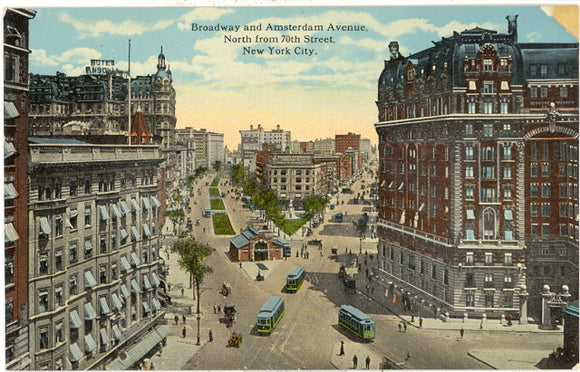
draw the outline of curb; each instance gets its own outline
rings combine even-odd
[[[482,359],[475,356],[470,352],[468,350],[467,354],[471,357],[480,362],[484,364],[492,369],[498,369],[498,368]]]

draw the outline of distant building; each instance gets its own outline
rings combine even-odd
[[[244,167],[251,172],[255,172],[255,153],[262,150],[264,144],[269,144],[274,145],[282,152],[290,152],[291,136],[291,132],[282,130],[278,124],[275,129],[270,131],[264,131],[264,130],[260,123],[255,130],[252,124],[249,130],[240,130],[241,138],[240,150]]]
[[[27,208],[28,210],[28,147],[27,142],[28,120],[28,101],[29,35],[29,21],[35,17],[35,12],[27,9],[5,8],[4,13],[4,160],[4,227],[5,243],[4,247],[5,323],[5,369],[10,370],[21,370],[30,369],[29,337],[28,324],[30,304],[28,298],[28,261],[29,249]]]
[[[187,142],[193,143],[193,147],[195,151],[195,168],[204,167],[211,168],[216,162],[225,163],[225,157],[224,134],[220,133],[209,132],[203,128],[198,130],[191,127],[186,127],[184,128],[177,128],[175,132],[178,143],[184,144]]]
[[[542,285],[568,284],[572,295],[577,298],[578,292],[578,44],[552,43],[548,44],[518,43],[516,17],[508,17],[508,34],[476,27],[442,39],[428,49],[402,57],[397,41],[389,44],[390,55],[379,78],[377,104],[379,121],[375,125],[379,141],[379,217],[378,226],[380,269],[390,294],[395,294],[410,310],[462,316],[466,313],[478,316],[498,317],[509,312],[518,317],[527,300],[521,285],[528,284],[530,315],[537,315]]]
[[[359,152],[360,150],[360,134],[350,133],[346,134],[339,134],[335,135],[335,152],[342,154],[346,153],[350,149]]]
[[[326,170],[330,165],[327,163],[315,163],[313,154],[282,154],[274,153],[269,155],[268,160],[264,167],[263,176],[263,184],[276,192],[278,198],[284,200],[302,200],[308,196],[313,195],[325,195],[328,191],[328,175],[333,173]]]
[[[335,153],[335,139],[331,138],[327,138],[325,139],[315,139],[314,142],[314,154],[317,155],[334,155]]]

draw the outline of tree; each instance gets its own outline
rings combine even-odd
[[[303,206],[307,212],[310,217],[309,218],[313,217],[317,213],[323,211],[327,204],[329,200],[325,197],[320,195],[311,195],[304,199]]]
[[[238,186],[243,185],[245,185],[246,177],[246,171],[242,163],[240,163],[231,167],[230,174],[231,179],[234,184]]]
[[[213,165],[213,169],[217,172],[221,169],[222,165],[222,162],[220,161],[215,161]]]
[[[204,264],[204,259],[210,256],[215,250],[208,245],[197,241],[192,236],[191,238],[179,240],[172,245],[171,252],[179,254],[178,264],[184,271],[188,272],[195,283],[195,295],[197,299],[197,345],[200,345],[200,285],[206,276],[213,271],[211,267]]]
[[[183,218],[185,214],[183,210],[181,209],[177,209],[179,210],[170,210],[166,211],[166,216],[168,216],[172,222],[172,223],[174,227],[174,233],[176,236],[177,232],[177,226],[179,221]]]

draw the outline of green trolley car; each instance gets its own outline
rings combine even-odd
[[[295,292],[299,290],[304,281],[305,277],[305,268],[302,266],[297,266],[286,278],[287,283],[286,284],[286,290]]]
[[[268,334],[272,333],[281,319],[285,311],[284,301],[281,297],[277,296],[272,296],[265,304],[259,312],[257,316],[257,331],[263,334]]]
[[[375,323],[371,318],[353,306],[347,305],[342,305],[338,317],[338,321],[341,326],[358,336],[363,340],[370,341],[375,338]]]

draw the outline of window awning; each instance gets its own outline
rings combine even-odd
[[[153,288],[152,287],[150,281],[147,275],[143,275],[143,284],[146,290]]]
[[[76,210],[71,210],[70,213],[70,218],[74,218],[74,217],[78,216],[78,211]]]
[[[109,337],[106,329],[102,328],[101,330],[100,328],[101,343],[104,344],[108,344],[109,342]]]
[[[81,327],[83,323],[77,311],[78,310],[74,310],[69,313],[70,323],[70,328],[75,329],[77,329]]]
[[[131,264],[130,266],[129,262],[125,256],[122,256],[120,259],[121,271],[126,272],[124,271],[129,271],[131,268]]]
[[[120,286],[120,290],[122,295],[125,299],[128,299],[130,297],[130,293],[128,289],[125,284],[123,284]]]
[[[154,206],[158,208],[161,207],[161,203],[156,196],[151,196],[151,200],[154,205]]]
[[[112,204],[111,207],[116,218],[122,218],[123,216],[123,215],[116,204]]]
[[[122,305],[121,301],[116,293],[113,293],[111,299],[112,297],[112,302],[115,309],[120,310],[122,309]]]
[[[128,236],[128,233],[127,232],[124,228],[120,230],[120,236],[121,240],[125,240]]]
[[[148,313],[150,312],[150,308],[147,302],[143,302],[142,304],[144,311],[144,313]]]
[[[14,103],[12,102],[4,101],[4,119],[13,119],[19,116],[21,116],[20,115]]]
[[[85,287],[92,288],[96,286],[97,284],[97,282],[94,277],[91,271],[85,271],[84,276],[84,281]]]
[[[148,225],[149,224],[144,223],[143,226],[143,231],[145,236],[150,237],[152,236],[151,231]]]
[[[137,293],[141,293],[141,289],[136,279],[131,279],[131,287],[133,292]]]
[[[422,203],[419,208],[419,210],[418,208],[419,212],[424,212],[425,204],[426,203]]]
[[[7,223],[9,224],[5,224],[5,243],[12,242],[16,242],[19,238],[19,236],[15,229],[13,224],[11,223]]]
[[[125,214],[127,214],[131,212],[127,204],[124,200],[122,200],[120,201],[121,211]]]
[[[139,234],[137,228],[135,226],[131,226],[131,231],[132,237],[134,240],[138,240],[139,238]]]
[[[5,183],[5,189],[4,191],[5,199],[13,199],[17,197],[18,195],[13,183]]]
[[[46,235],[50,235],[51,231],[50,223],[49,222],[47,217],[42,217],[39,219],[40,223],[41,233]]]
[[[85,240],[84,242],[84,246],[85,250],[88,250],[86,251],[92,250],[93,247],[92,244],[91,240]]]
[[[384,188],[386,186],[386,182],[388,181],[384,180],[383,180],[380,185],[381,188]]]
[[[506,209],[504,212],[505,221],[506,220],[510,221],[513,220],[513,214],[511,209]]]
[[[99,206],[99,208],[101,220],[108,220],[109,218],[109,214],[107,210],[106,206]]]
[[[81,359],[83,358],[84,354],[80,349],[76,342],[70,345],[69,350],[69,361],[72,362],[77,362]]]
[[[160,308],[162,308],[160,303],[158,299],[154,298],[152,300],[152,304],[154,308],[157,311],[162,309]]]
[[[116,340],[122,340],[122,332],[116,324],[112,326],[112,328],[113,338]]]
[[[397,190],[400,191],[402,191],[404,187],[404,182],[401,182]]]
[[[137,200],[136,199],[132,199],[131,201],[133,209],[133,211],[140,211],[141,209]]]
[[[140,266],[141,263],[140,260],[137,255],[136,252],[132,252],[131,255],[131,259],[132,263],[136,266]]]
[[[105,297],[101,297],[99,300],[100,303],[101,315],[106,315],[110,313],[111,311]]]
[[[466,211],[466,215],[468,220],[474,220],[475,218],[474,209],[467,209]]]
[[[171,334],[171,326],[163,325],[158,327],[144,337],[134,346],[125,352],[126,356],[127,357],[122,360],[118,358],[109,364],[105,366],[105,370],[110,370],[115,371],[128,369],[133,365],[140,360],[165,338]]]
[[[153,283],[156,287],[159,287],[160,283],[160,279],[159,278],[155,272],[154,272],[150,275],[152,275]]]
[[[90,302],[86,302],[84,306],[84,319],[87,320],[92,320],[96,318],[96,313],[91,303]]]
[[[16,150],[13,143],[12,142],[4,141],[4,159],[6,159],[15,154],[16,152]]]
[[[148,197],[142,197],[142,202],[144,209],[149,210],[151,209],[151,203],[150,205]]]
[[[85,211],[85,215],[88,216],[92,214],[92,209],[90,208],[86,208]]]
[[[97,349],[97,345],[92,335],[93,334],[88,333],[90,334],[85,335],[84,340],[85,338],[85,352],[91,352]]]
[[[394,187],[394,181],[391,181],[389,185],[388,184],[388,189],[393,189]]]

